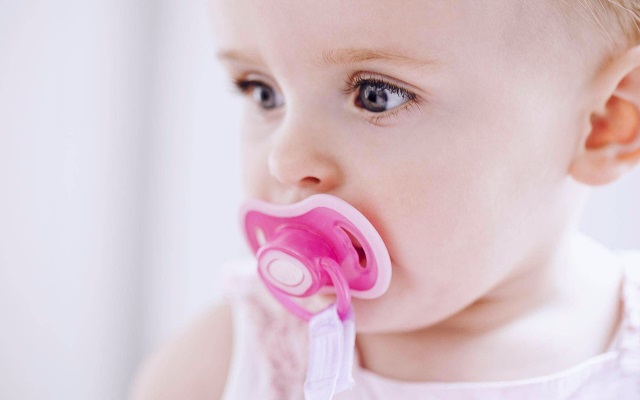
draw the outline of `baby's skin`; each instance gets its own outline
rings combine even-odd
[[[245,99],[242,126],[243,183],[246,196],[280,204],[294,203],[317,193],[329,193],[350,202],[372,222],[388,247],[394,274],[388,291],[377,300],[353,300],[361,366],[389,378],[416,381],[480,381],[518,379],[556,372],[605,351],[620,319],[619,291],[621,273],[610,251],[578,233],[576,226],[591,188],[617,180],[640,161],[640,47],[623,45],[574,14],[559,1],[489,0],[353,0],[302,1],[296,0],[211,0],[211,17],[217,55]],[[209,313],[147,362],[133,392],[135,398],[174,398],[219,398],[225,385],[232,333],[230,310],[224,304]],[[202,358],[203,351],[220,357]]]

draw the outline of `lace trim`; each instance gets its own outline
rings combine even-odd
[[[250,312],[250,317],[259,336],[261,352],[264,356],[264,360],[266,367],[264,371],[268,376],[270,394],[269,392],[268,399],[281,400],[295,400],[302,399],[302,388],[305,377],[307,362],[307,332],[306,325],[295,317],[284,310],[281,305],[274,300],[269,293],[262,289],[258,280],[252,278],[249,284],[252,288],[245,298]]]

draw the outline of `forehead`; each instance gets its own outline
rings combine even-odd
[[[420,26],[425,30],[437,31],[451,24],[458,2],[452,0],[447,6],[447,1],[407,1],[397,2],[374,0],[346,1],[342,0],[316,1],[282,0],[211,0],[214,25],[224,29],[218,31],[225,36],[255,40],[260,38],[263,43],[275,43],[294,40],[310,44],[322,42],[336,43],[347,40],[355,42],[388,41],[399,35],[388,35],[392,32],[405,33],[416,31]],[[401,42],[399,36],[396,41]]]
[[[515,40],[514,34],[522,31],[528,20],[535,17],[536,5],[541,1],[495,0],[360,0],[354,1],[336,0],[314,1],[286,0],[210,0],[211,17],[216,41],[220,49],[235,49],[254,53],[264,59],[290,56],[299,62],[307,56],[317,59],[319,49],[352,48],[367,48],[376,47],[429,56],[448,53],[453,49],[462,49],[488,42]]]
[[[579,47],[573,43],[566,24],[552,1],[542,0],[340,0],[208,0],[216,52],[230,51],[257,60],[248,65],[278,77],[284,85],[297,81],[307,83],[310,76],[319,78],[341,73],[339,68],[327,68],[317,63],[329,50],[374,49],[407,56],[420,61],[429,60],[429,68],[397,68],[394,64],[382,62],[352,63],[352,67],[374,66],[378,72],[420,84],[445,84],[449,81],[430,79],[435,71],[443,72],[440,77],[455,81],[466,75],[467,79],[484,80],[491,86],[490,74],[494,81],[528,79],[532,73],[555,80],[572,71]],[[229,63],[230,68],[246,68],[241,64]],[[446,68],[430,68],[439,65]]]

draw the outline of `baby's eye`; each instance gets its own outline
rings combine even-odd
[[[356,104],[371,112],[376,113],[384,112],[402,105],[414,99],[415,96],[404,90],[379,79],[365,79],[358,77],[355,82],[349,84],[354,89],[359,88],[358,94],[356,98]]]
[[[409,109],[414,106],[419,107],[423,100],[415,94],[383,79],[375,77],[364,77],[362,74],[355,77],[349,76],[345,79],[346,87],[343,94],[348,95],[357,91],[355,105],[369,112],[368,118],[374,125],[385,126],[381,122],[393,117],[397,116],[400,111]]]
[[[408,106],[414,105],[419,106],[420,100],[417,95],[379,78],[374,77],[366,78],[359,76],[346,80],[347,88],[343,91],[346,96],[358,91],[355,101],[356,105],[376,115],[370,118],[375,125],[379,125],[381,121],[397,115],[400,110],[400,106],[409,103]],[[263,109],[267,111],[280,107],[284,102],[281,94],[265,83],[258,80],[251,80],[236,78],[233,82],[235,89],[245,95],[251,95],[254,101]],[[409,107],[402,107],[403,110]]]
[[[251,94],[254,101],[261,107],[266,110],[272,109],[282,105],[282,98],[272,87],[262,82],[255,80],[234,79],[234,85],[242,94]]]

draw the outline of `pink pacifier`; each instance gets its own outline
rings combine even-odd
[[[357,209],[338,197],[326,194],[316,194],[298,203],[287,205],[278,205],[256,200],[248,200],[241,206],[241,224],[246,239],[257,258],[259,277],[277,300],[292,313],[309,323],[310,353],[305,390],[306,400],[330,399],[334,393],[350,388],[353,384],[350,373],[352,365],[355,334],[351,297],[371,299],[381,296],[388,288],[391,277],[391,263],[386,247],[374,227]],[[314,315],[303,307],[293,298],[305,298],[318,293],[336,293],[337,302]]]
[[[321,289],[326,293],[332,289],[336,291],[338,312],[342,320],[346,316],[350,307],[350,297],[371,299],[382,295],[388,287],[391,276],[390,259],[383,241],[371,223],[354,207],[337,197],[326,194],[316,194],[298,203],[287,205],[278,205],[256,200],[248,200],[241,209],[243,231],[250,246],[257,257],[259,275],[274,296],[289,310],[308,322],[312,316],[310,312],[302,308],[289,297],[310,297]]]

